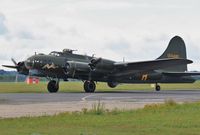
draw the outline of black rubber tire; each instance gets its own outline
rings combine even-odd
[[[53,80],[49,82],[47,86],[47,88],[50,93],[54,93],[58,92],[59,88],[59,84],[55,82],[57,81]]]
[[[155,90],[158,91],[162,90],[161,89],[160,85],[156,85],[156,86]]]
[[[94,81],[85,81],[84,84],[84,89],[86,93],[94,93],[96,88],[96,83],[95,85]]]
[[[108,82],[107,84],[110,88],[114,88],[117,87],[117,84],[115,84],[112,82]]]

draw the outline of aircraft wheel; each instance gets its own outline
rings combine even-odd
[[[117,83],[112,82],[108,82],[107,85],[111,88],[113,88],[117,87]]]
[[[96,88],[96,83],[95,85],[94,81],[85,81],[84,84],[84,89],[86,93],[94,93]]]
[[[48,84],[47,88],[50,93],[54,93],[58,92],[59,88],[59,84],[54,80],[51,80]]]
[[[160,91],[161,89],[160,85],[156,85],[156,89],[155,87],[156,91]]]

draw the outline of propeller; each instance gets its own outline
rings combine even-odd
[[[18,73],[20,69],[20,67],[21,67],[23,62],[19,62],[17,63],[12,57],[11,60],[14,64],[14,66],[10,65],[1,65],[4,67],[17,69]]]
[[[4,65],[1,65],[4,67],[17,69],[17,66]]]
[[[89,58],[86,53],[85,55],[85,59],[86,59],[91,62],[88,63],[88,64],[90,68],[91,71],[94,71],[96,67],[96,65],[103,59],[101,57],[97,58],[96,59],[95,54],[91,55],[93,56]],[[91,58],[91,59],[90,60],[90,58]]]
[[[18,67],[17,63],[12,57],[11,60],[14,64],[14,66],[10,65],[1,65],[4,67],[17,69]]]
[[[101,62],[102,58],[94,58],[94,55],[92,59],[91,59],[89,64],[88,64],[90,68],[89,77],[88,75],[88,80],[92,80],[92,72],[95,71],[96,67],[99,62]]]
[[[95,58],[91,59],[91,60],[89,64],[88,64],[93,72],[94,69],[95,71],[96,66],[102,59],[103,58]]]
[[[11,58],[11,61],[15,64],[13,65],[17,66],[17,62],[13,59],[15,58]]]
[[[25,62],[24,61],[20,62],[17,63],[12,57],[11,60],[14,64],[14,66],[10,65],[1,65],[4,67],[11,68],[15,69],[20,73],[27,75],[29,71],[25,66]]]

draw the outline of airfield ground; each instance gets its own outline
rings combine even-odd
[[[0,93],[48,93],[47,88],[47,82],[42,82],[38,84],[34,84],[28,85],[26,83],[22,82],[18,83],[0,83]],[[104,91],[117,91],[136,90],[154,90],[154,87],[149,84],[126,84],[120,85],[115,88],[109,88],[106,83],[97,83],[97,92]],[[189,84],[161,84],[162,91],[163,90],[189,90],[187,89],[196,90],[200,90],[200,81],[195,82],[197,83]],[[60,84],[60,88],[59,92],[83,92],[83,83],[81,82],[61,82]]]
[[[161,84],[163,91],[159,92],[155,92],[153,88],[149,85],[121,85],[114,89],[109,89],[105,83],[98,83],[97,88],[97,92],[93,94],[84,93],[82,89],[82,82],[67,82],[65,83],[61,83],[59,93],[55,94],[48,94],[46,88],[47,83],[41,83],[37,85],[28,85],[24,83],[0,83],[0,114],[4,114],[0,120],[0,134],[5,135],[26,135],[52,135],[59,134],[82,135],[110,135],[114,134],[121,135],[139,134],[150,135],[166,135],[171,134],[176,135],[186,135],[190,134],[194,135],[198,135],[200,131],[200,119],[199,115],[200,109],[200,81],[193,84]],[[71,107],[81,107],[79,111],[73,110],[67,112],[65,111]],[[99,99],[101,101],[100,108],[93,106],[96,105]],[[31,113],[38,110],[39,110],[39,116],[37,113],[31,116]],[[50,113],[40,113],[44,111],[45,112],[50,111]],[[20,118],[12,118],[14,117],[22,117]],[[21,116],[20,112],[23,112]],[[125,106],[128,108],[123,108]],[[23,111],[25,109],[25,114]]]
[[[4,119],[0,120],[0,127],[1,135],[63,135],[67,134],[72,135],[133,135],[167,135],[171,134],[176,135],[199,135],[200,131],[200,119],[199,115],[200,109],[200,103],[194,103],[178,105],[174,101],[169,101],[162,105],[157,104],[145,106],[143,109],[124,111],[115,110],[109,111],[102,109],[96,109],[89,111],[83,110],[82,112],[64,113],[57,115],[51,116],[33,117],[29,117],[10,119]]]

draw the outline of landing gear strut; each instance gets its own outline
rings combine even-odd
[[[94,81],[85,81],[84,84],[84,89],[86,93],[94,93],[96,88],[96,83],[95,85]]]
[[[50,80],[52,81],[49,81],[47,88],[50,93],[54,93],[58,92],[59,88],[59,81],[56,82],[55,80]]]
[[[155,89],[156,91],[160,91],[161,89],[160,84],[159,86],[156,82]]]

